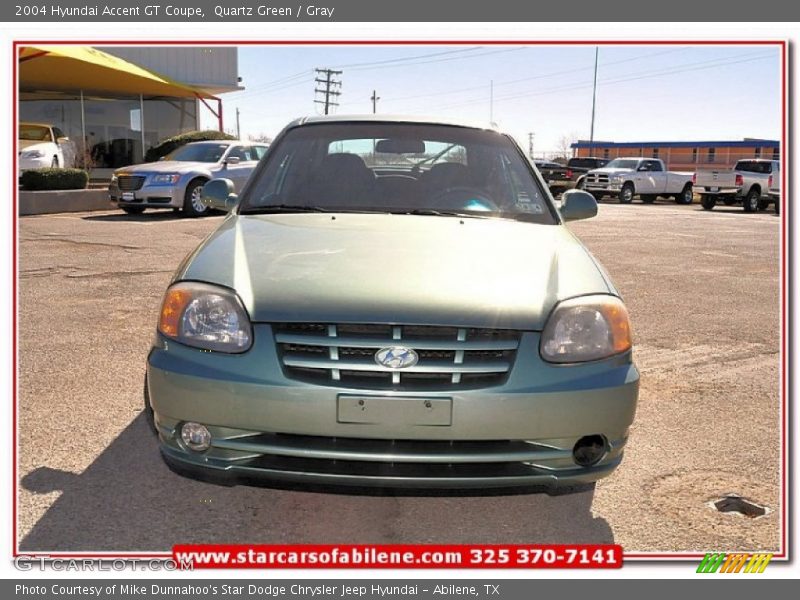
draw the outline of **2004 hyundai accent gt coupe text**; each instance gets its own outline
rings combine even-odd
[[[147,371],[145,406],[159,435],[163,458],[178,473],[229,484],[265,479],[312,483],[410,487],[579,487],[609,474],[620,462],[636,407],[639,375],[633,363],[628,312],[605,272],[563,223],[596,215],[597,202],[583,190],[568,191],[558,209],[540,176],[510,137],[489,129],[433,121],[380,117],[313,117],[293,122],[278,136],[238,199],[227,179],[211,180],[203,190],[208,206],[229,211],[228,217],[181,265],[165,295]]]

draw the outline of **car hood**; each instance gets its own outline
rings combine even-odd
[[[202,171],[210,171],[216,167],[217,163],[198,162],[188,161],[159,161],[156,162],[133,165],[119,169],[114,173],[118,175],[124,173],[178,173]]]
[[[49,151],[54,145],[52,142],[46,142],[35,140],[18,140],[18,151],[29,150],[36,150],[36,149]]]
[[[610,175],[620,173],[629,173],[634,171],[634,169],[626,168],[597,168],[599,169],[594,169],[590,171],[590,173],[603,174]]]
[[[616,293],[593,258],[565,226],[523,223],[509,220],[374,214],[314,214],[297,214],[230,216],[180,267],[174,279],[206,281],[236,289],[254,322],[330,322],[401,323],[540,330],[552,308],[560,299],[592,293]]]

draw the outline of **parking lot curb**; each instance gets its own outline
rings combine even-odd
[[[99,210],[108,210],[115,207],[109,200],[108,189],[101,189],[64,190],[54,191],[19,191],[19,216],[70,212],[77,212]]]

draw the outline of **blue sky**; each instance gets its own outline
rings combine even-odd
[[[321,113],[321,106],[314,104],[314,67],[342,69],[339,114],[372,112],[371,90],[378,90],[378,113],[442,116],[489,123],[491,113],[494,121],[527,148],[528,132],[535,132],[534,152],[558,150],[562,137],[587,139],[590,130],[594,47],[582,46],[287,46],[239,48],[239,73],[247,90],[223,95],[227,130],[235,127],[235,109],[240,109],[242,135],[263,133],[274,137],[293,117]],[[599,58],[595,139],[618,141],[739,139],[749,137],[780,139],[780,60],[778,47],[742,46],[600,46]],[[213,127],[214,119],[208,114],[203,115],[203,125]]]

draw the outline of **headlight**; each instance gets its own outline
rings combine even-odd
[[[110,184],[116,184],[118,177],[116,173],[112,173],[111,179],[110,180]]]
[[[574,298],[559,303],[550,316],[543,331],[540,344],[540,354],[545,361],[557,363],[572,363],[596,360],[605,358],[628,351],[631,347],[631,332],[628,312],[620,299],[610,295],[594,295]]]
[[[610,177],[610,181],[614,183],[622,183],[624,180],[624,176],[617,175]]]
[[[41,150],[29,150],[27,151],[23,151],[21,155],[22,158],[43,158],[46,154]]]
[[[174,173],[166,173],[162,174],[158,174],[154,175],[151,181],[152,184],[174,184],[178,182],[180,178],[180,174]]]
[[[249,318],[238,296],[232,290],[212,285],[193,282],[178,282],[168,289],[162,304],[159,321],[158,330],[165,336],[190,346],[208,350],[230,353],[239,353],[247,351],[252,343],[252,330]]]

